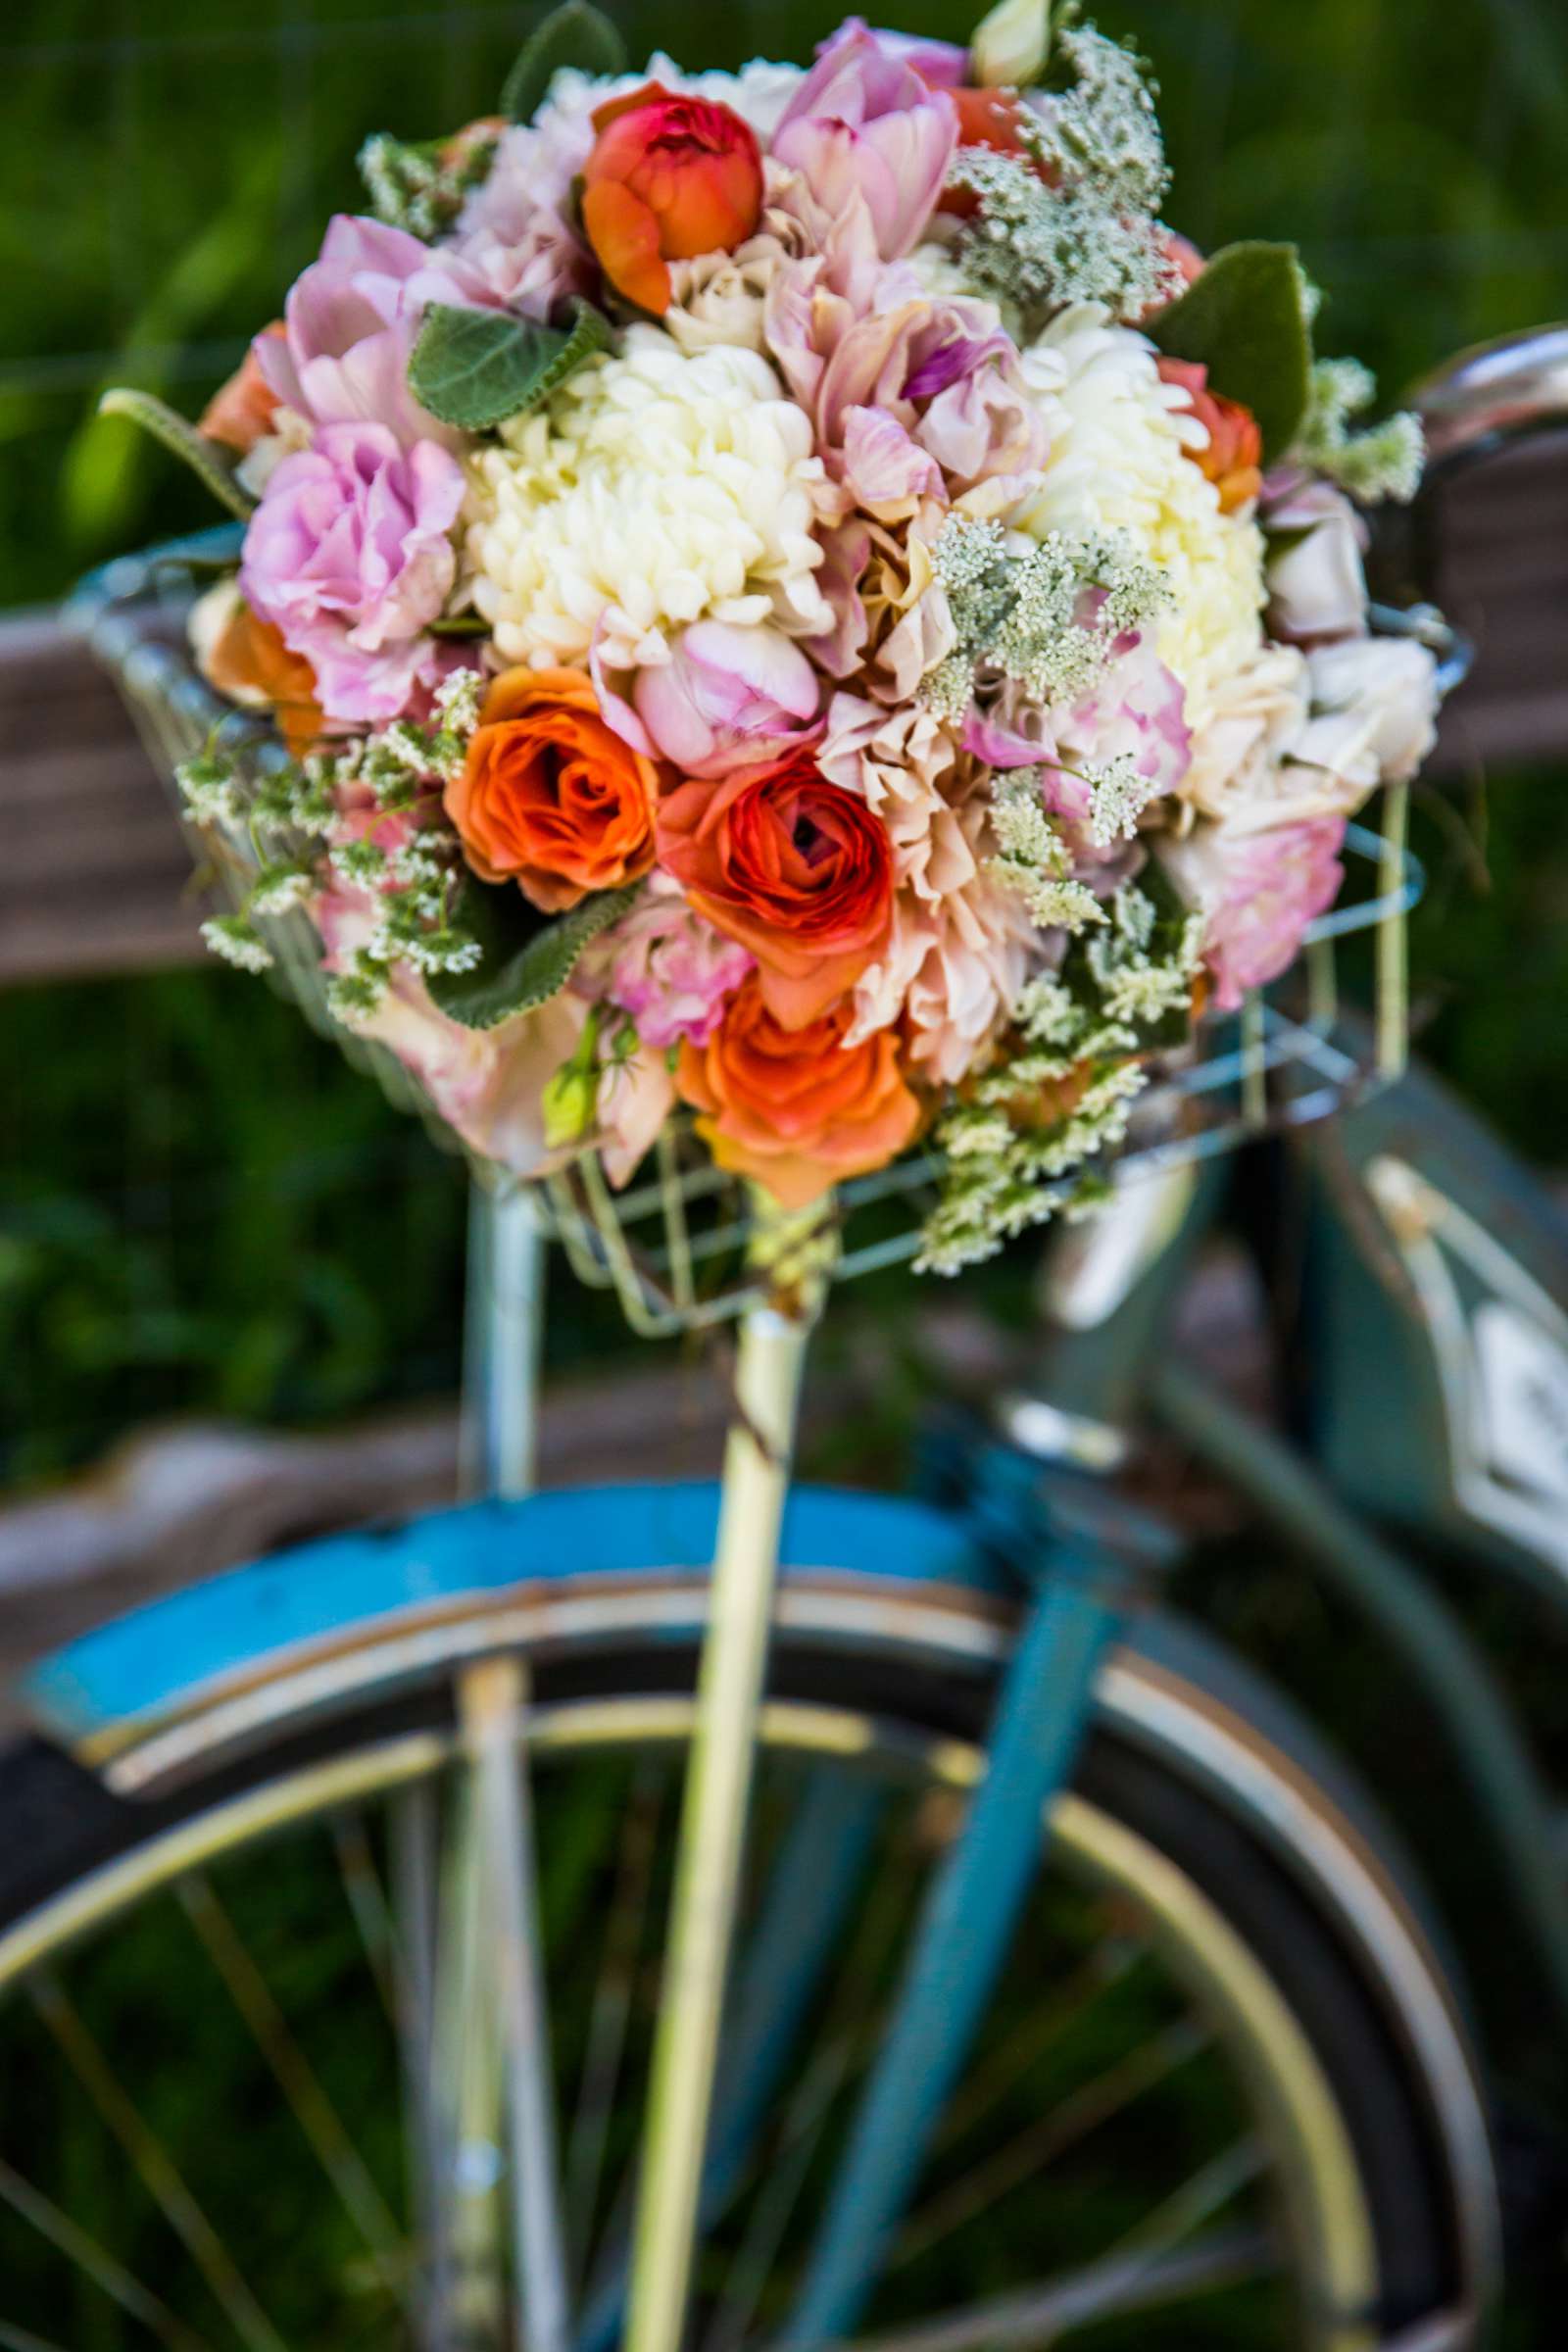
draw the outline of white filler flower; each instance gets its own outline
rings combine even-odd
[[[621,355],[591,360],[542,410],[514,418],[468,460],[466,574],[475,608],[494,630],[497,651],[512,663],[583,666],[593,647],[612,670],[662,659],[665,634],[705,616],[745,625],[770,620],[792,635],[827,630],[833,619],[816,578],[823,555],[811,527],[832,498],[805,413],[785,396],[770,364],[753,351],[716,347],[688,356],[659,327],[638,324],[627,331]]]
[[[1152,349],[1139,332],[1110,323],[1100,306],[1081,305],[1062,312],[1023,355],[1023,371],[1050,431],[1050,451],[1040,488],[1016,520],[1032,536],[1123,530],[1167,574],[1173,603],[1157,626],[1156,651],[1187,690],[1186,723],[1200,736],[1224,700],[1224,688],[1262,643],[1263,538],[1250,517],[1221,514],[1217,490],[1183,452],[1188,445],[1203,446],[1203,427],[1192,416],[1186,392],[1160,381]]]

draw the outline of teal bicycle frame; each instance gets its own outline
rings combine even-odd
[[[1146,1414],[1161,1421],[1371,1625],[1429,1698],[1503,1869],[1520,1927],[1529,1936],[1568,2030],[1568,1903],[1555,1803],[1537,1772],[1505,1694],[1425,1568],[1439,1554],[1519,1578],[1568,1618],[1568,1221],[1555,1201],[1433,1077],[1417,1067],[1338,1120],[1292,1140],[1293,1183],[1264,1182],[1301,1203],[1290,1273],[1302,1311],[1279,1338],[1298,1378],[1296,1444],[1250,1415],[1161,1345],[1161,1333],[1197,1251],[1222,1217],[1233,1171],[1186,1168],[1127,1185],[1122,1213],[1059,1250],[1044,1285],[1049,1335],[1036,1367],[1038,1394],[1010,1399],[1005,1417],[1015,1436],[1041,1455],[1124,1451],[1124,1430]],[[1233,1178],[1244,1195],[1252,1172],[1243,1160]]]

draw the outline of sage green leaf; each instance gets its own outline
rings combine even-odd
[[[1300,270],[1294,246],[1244,241],[1219,250],[1186,292],[1145,327],[1159,350],[1170,357],[1206,366],[1210,389],[1249,408],[1260,427],[1265,464],[1285,456],[1298,432],[1307,407],[1312,347],[1302,309]]]
[[[557,72],[569,67],[591,75],[614,75],[626,70],[627,54],[622,36],[615,24],[588,0],[565,0],[538,24],[509,73],[501,97],[501,111],[511,122],[530,122],[545,98]]]
[[[594,894],[563,916],[543,922],[514,884],[490,885],[469,877],[458,912],[459,923],[480,941],[481,961],[469,971],[432,973],[427,984],[438,1008],[465,1027],[487,1031],[518,1013],[534,1010],[551,1001],[565,986],[586,945],[629,908],[637,895],[637,886]]]
[[[466,612],[458,614],[439,616],[427,624],[427,633],[438,638],[457,640],[475,639],[490,635],[490,625],[479,613]]]
[[[123,416],[138,424],[185,462],[228,512],[247,521],[258,504],[235,479],[231,459],[223,445],[211,439],[153,394],[130,387],[117,387],[105,393],[99,403],[99,415]]]
[[[485,431],[544,400],[596,351],[609,346],[611,325],[590,304],[578,301],[570,328],[555,328],[500,312],[433,304],[427,309],[409,363],[408,382],[416,400],[441,421],[473,431]]]

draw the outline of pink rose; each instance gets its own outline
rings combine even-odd
[[[423,633],[452,589],[457,564],[450,535],[466,493],[463,469],[446,450],[427,440],[405,449],[384,424],[357,423],[323,427],[314,448],[286,457],[276,466],[246,534],[241,568],[242,591],[252,608],[276,626],[289,649],[307,659],[316,674],[319,707],[329,719],[384,721],[403,714],[418,685],[429,683],[445,666],[445,650]]]
[[[1333,903],[1345,878],[1339,855],[1345,832],[1344,817],[1330,816],[1230,837],[1219,827],[1203,842],[1204,860],[1219,886],[1208,915],[1203,956],[1215,981],[1215,1003],[1222,1011],[1239,1009],[1245,993],[1277,978],[1292,962],[1311,922]]]
[[[750,951],[728,939],[692,908],[676,884],[656,870],[634,906],[590,948],[578,968],[578,992],[606,999],[633,1018],[643,1047],[660,1054],[686,1038],[698,1046],[706,1044],[720,1022],[727,1001],[755,965]]]
[[[790,103],[773,137],[774,159],[802,175],[818,202],[836,219],[863,198],[882,257],[895,260],[914,249],[936,206],[957,142],[957,115],[947,90],[933,89],[907,57],[854,20],[829,42]]]
[[[639,670],[631,699],[656,755],[668,760],[687,778],[716,777],[751,761],[773,760],[803,742],[816,725],[820,692],[817,675],[802,651],[776,630],[706,620],[685,629],[666,663]]]

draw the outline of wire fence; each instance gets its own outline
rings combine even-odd
[[[84,1459],[147,1414],[199,1406],[257,1417],[313,1418],[453,1382],[462,1205],[455,1173],[263,990],[206,971],[19,993],[0,1003],[0,1471],[27,1477]],[[353,157],[371,130],[425,136],[488,111],[537,9],[409,0],[13,0],[0,40],[0,607],[41,603],[115,548],[206,518],[192,490],[159,451],[91,413],[105,383],[129,379],[193,410],[231,368],[318,241],[328,212],[361,202]],[[1240,234],[1293,237],[1330,293],[1320,340],[1377,365],[1391,389],[1459,343],[1568,310],[1568,18],[1553,0],[1099,0],[1103,28],[1135,37],[1157,67],[1175,176],[1170,218],[1206,247]],[[611,0],[635,56],[661,44],[706,64],[808,52],[837,20],[826,0],[686,12]],[[888,0],[908,30],[961,36],[963,6]]]

